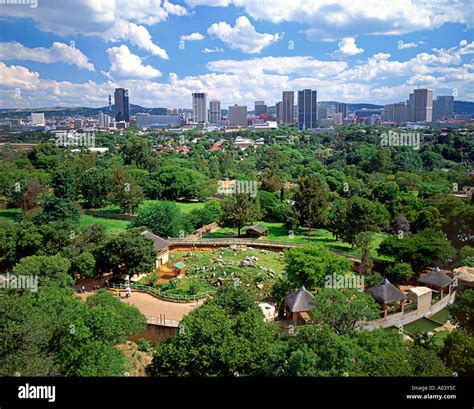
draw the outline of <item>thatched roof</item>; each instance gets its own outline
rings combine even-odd
[[[453,271],[456,275],[458,279],[467,282],[473,282],[474,284],[474,267],[463,266],[463,267],[458,268],[453,270]]]
[[[170,243],[167,241],[147,230],[143,232],[140,234],[152,240],[154,244],[155,249],[159,252],[164,249],[168,247],[169,247]]]
[[[396,287],[387,280],[389,279],[385,279],[384,283],[378,285],[368,289],[367,292],[373,296],[375,300],[382,304],[389,304],[397,302],[406,299],[406,295],[402,292]]]
[[[256,232],[260,234],[262,234],[268,231],[268,228],[264,226],[260,225],[251,225],[253,226],[249,226],[246,230],[248,231],[251,230]]]
[[[426,285],[431,286],[438,288],[445,288],[453,282],[453,278],[449,277],[444,270],[440,270],[438,267],[434,267],[428,274],[423,274],[418,278],[418,282]]]
[[[303,312],[312,311],[313,307],[314,296],[303,286],[296,291],[290,294],[285,297],[285,301],[287,305],[291,312]]]

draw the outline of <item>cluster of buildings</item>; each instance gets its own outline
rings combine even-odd
[[[10,129],[19,131],[34,130],[103,129],[125,129],[131,124],[136,124],[137,128],[144,130],[174,128],[192,128],[198,125],[210,130],[222,129],[229,133],[243,127],[256,130],[276,129],[280,125],[296,125],[299,130],[306,130],[316,133],[326,132],[336,126],[359,123],[369,125],[407,125],[442,127],[457,127],[471,120],[471,115],[454,115],[454,96],[440,95],[433,101],[433,90],[421,88],[413,90],[406,101],[386,105],[382,108],[353,110],[349,112],[347,104],[338,102],[318,102],[318,92],[310,88],[297,91],[283,91],[281,101],[276,102],[274,107],[269,107],[263,100],[255,101],[253,113],[248,111],[246,105],[229,105],[226,113],[222,108],[221,101],[213,99],[208,102],[208,94],[204,92],[192,92],[192,110],[176,108],[163,110],[163,114],[157,115],[142,113],[132,116],[130,112],[129,89],[117,88],[114,92],[114,109],[112,105],[112,96],[109,94],[109,105],[92,118],[45,118],[44,113],[32,113],[30,121],[14,119],[9,120]]]
[[[389,124],[424,123],[431,126],[436,126],[439,122],[443,127],[460,125],[462,122],[471,120],[470,115],[454,115],[454,96],[448,95],[441,95],[433,99],[433,90],[420,88],[414,90],[406,101],[385,105],[383,112],[383,123]]]

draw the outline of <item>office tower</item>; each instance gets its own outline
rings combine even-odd
[[[111,94],[109,94],[108,99],[108,107],[110,112],[112,112],[112,99]]]
[[[342,113],[342,119],[348,118],[347,117],[347,105],[344,103],[336,103],[336,112],[334,113]]]
[[[109,115],[105,114],[101,111],[100,111],[98,115],[98,124],[99,128],[107,128],[109,127],[111,122],[111,118]]]
[[[327,105],[322,103],[318,103],[318,120],[326,119],[328,116],[328,114]]]
[[[282,122],[283,114],[283,103],[284,102],[280,101],[275,104],[275,116],[278,123],[280,123]]]
[[[287,124],[293,124],[294,122],[294,92],[292,91],[283,91],[282,96],[282,113],[281,122]]]
[[[115,107],[115,118],[116,122],[130,122],[129,94],[128,89],[121,88],[117,88],[114,93]]]
[[[75,119],[74,122],[74,128],[77,129],[81,129],[83,126],[83,119],[81,118],[79,119]]]
[[[267,114],[267,106],[264,101],[255,101],[255,116],[258,116],[263,114]]]
[[[433,120],[446,119],[452,119],[454,116],[454,96],[437,96],[436,100],[433,101]]]
[[[342,112],[338,112],[333,115],[333,124],[337,126],[339,126],[343,125],[344,121],[343,120],[343,114]]]
[[[385,122],[386,121],[400,123],[407,122],[409,117],[409,105],[405,102],[400,102],[398,103],[385,105],[384,108],[383,118]]]
[[[432,110],[433,106],[432,99],[432,91],[428,89],[414,89],[414,122],[432,122]]]
[[[216,124],[221,121],[221,102],[217,100],[213,100],[211,101],[210,102],[210,113],[209,117],[210,121],[209,122],[213,124]]]
[[[298,129],[303,130],[311,129],[316,128],[317,118],[317,90],[306,89],[298,92]]]
[[[192,93],[193,120],[196,123],[208,123],[207,112],[207,93]]]
[[[34,126],[45,126],[45,117],[44,113],[31,113],[31,125]]]
[[[246,126],[247,124],[247,106],[243,106],[233,105],[234,106],[229,106],[229,124],[233,126]]]

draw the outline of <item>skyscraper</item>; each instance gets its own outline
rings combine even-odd
[[[317,90],[306,89],[298,92],[298,129],[302,130],[305,129],[311,129],[316,128],[317,120]]]
[[[293,124],[294,122],[294,92],[292,91],[283,91],[282,98],[282,113],[281,122],[287,124]]]
[[[436,100],[433,101],[433,120],[446,119],[452,119],[454,116],[454,96],[437,96]]]
[[[213,124],[217,124],[221,119],[221,102],[217,100],[213,100],[211,101],[210,102],[210,107],[209,122]]]
[[[279,102],[277,102],[275,106],[275,110],[276,118],[278,123],[282,123],[283,119],[283,102],[281,101]]]
[[[336,103],[336,113],[342,113],[342,119],[345,119],[347,116],[347,105],[344,103]]]
[[[115,109],[115,118],[116,122],[130,122],[129,94],[128,89],[121,88],[117,88],[114,93]]]
[[[258,116],[262,114],[266,114],[267,112],[267,106],[264,101],[255,101],[255,116]]]
[[[193,118],[194,123],[208,123],[207,112],[207,93],[192,93]]]
[[[247,106],[243,106],[233,105],[234,106],[229,106],[228,111],[229,109],[229,121],[230,125],[235,126],[246,126],[247,124]]]
[[[432,111],[433,107],[432,96],[432,90],[426,89],[414,89],[414,122],[432,122]]]

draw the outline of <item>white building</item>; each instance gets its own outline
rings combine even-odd
[[[31,125],[34,126],[45,126],[45,117],[44,113],[31,113]]]

